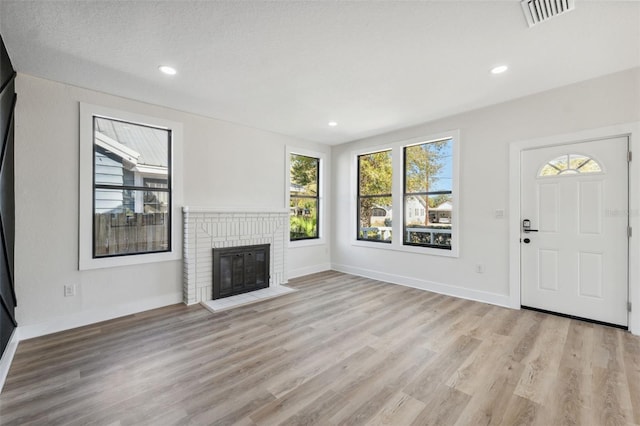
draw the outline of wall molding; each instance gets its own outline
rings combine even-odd
[[[173,293],[143,300],[90,311],[84,311],[70,315],[57,317],[44,323],[22,326],[18,327],[20,341],[71,329],[113,319],[175,304],[182,303],[182,292],[178,291]]]
[[[170,294],[152,298],[141,301],[119,305],[114,307],[92,311],[85,311],[71,315],[59,317],[48,322],[24,326],[19,326],[14,330],[4,353],[0,359],[0,394],[3,387],[16,351],[20,341],[55,333],[121,317],[175,304],[182,303],[182,291]]]
[[[346,265],[337,264],[333,263],[331,269],[342,272],[404,286],[433,292],[449,296],[505,307],[510,307],[510,300],[509,295],[505,295],[449,285],[432,281],[419,279],[362,268]]]

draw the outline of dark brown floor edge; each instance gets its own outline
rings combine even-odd
[[[621,329],[628,330],[628,326],[626,326],[604,322],[587,318],[575,316],[567,314],[550,311],[538,308],[530,307],[522,305],[520,308],[539,312],[553,315],[582,321]]]

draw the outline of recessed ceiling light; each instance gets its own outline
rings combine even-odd
[[[491,71],[492,74],[499,74],[503,73],[508,70],[508,67],[505,65],[501,65],[493,68]]]
[[[172,67],[164,65],[158,67],[158,69],[165,74],[170,75],[174,75],[177,73],[176,69],[175,69]]]
[[[339,124],[335,121],[330,121],[329,123],[328,121],[328,126],[333,127],[337,126]]]

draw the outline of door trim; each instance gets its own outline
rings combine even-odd
[[[629,164],[629,225],[636,230],[635,235],[629,239],[628,268],[628,276],[629,300],[634,308],[629,314],[628,324],[629,330],[636,335],[640,335],[640,261],[635,262],[631,259],[640,259],[640,172],[637,164],[640,160],[640,121],[612,126],[593,129],[578,132],[513,142],[509,146],[509,288],[509,307],[516,309],[521,309],[521,286],[520,232],[521,166],[521,153],[525,150],[616,137],[625,136],[629,138],[629,151],[636,151],[636,159]]]
[[[620,325],[582,317],[576,316],[569,314],[561,313],[533,307],[522,305],[521,309],[534,311],[543,313],[582,321],[621,329],[628,330],[628,326]]]

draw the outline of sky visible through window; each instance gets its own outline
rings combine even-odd
[[[438,174],[432,177],[433,180],[430,183],[429,191],[433,192],[438,191],[450,191],[452,188],[453,173],[452,166],[452,144],[451,141],[443,146],[441,153],[437,158],[441,159],[442,167]]]

